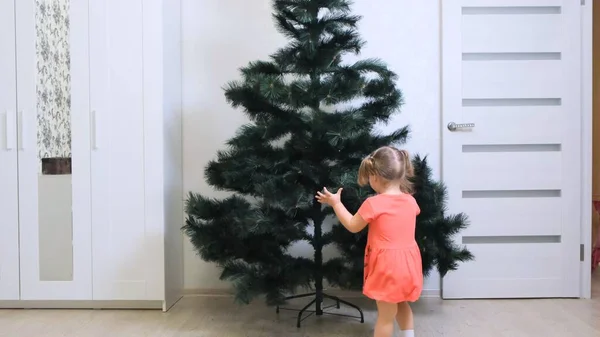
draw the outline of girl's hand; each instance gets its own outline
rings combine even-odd
[[[343,189],[343,188],[338,189],[338,190],[334,195],[330,192],[325,188],[324,187],[323,192],[317,192],[316,198],[319,203],[323,204],[327,204],[332,207],[339,203],[341,203],[341,193]]]

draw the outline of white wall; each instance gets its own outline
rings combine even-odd
[[[271,0],[217,0],[209,1],[183,0],[183,51],[184,191],[195,191],[211,196],[221,196],[225,194],[215,192],[204,182],[203,171],[206,164],[245,120],[241,112],[233,110],[225,101],[222,88],[227,82],[239,78],[238,69],[249,61],[265,58],[279,47],[284,45],[286,41],[274,28],[271,18]],[[439,1],[429,0],[378,0],[375,7],[373,0],[355,0],[355,12],[363,16],[360,31],[367,44],[361,56],[382,58],[399,76],[399,86],[403,91],[406,103],[400,115],[388,125],[390,130],[409,123],[412,130],[411,138],[406,146],[410,151],[428,155],[436,178],[439,178],[441,154],[440,101],[440,34]],[[229,285],[218,280],[219,272],[215,267],[199,260],[186,240],[185,265],[185,288],[189,290],[225,288]],[[425,289],[431,293],[439,290],[439,277],[436,273],[426,280]]]

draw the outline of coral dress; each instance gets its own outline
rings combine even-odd
[[[365,253],[363,294],[374,300],[395,303],[407,301],[414,302],[420,297],[423,286],[423,278],[421,256],[420,251],[415,239],[416,216],[420,213],[420,209],[412,196],[408,194],[397,195],[381,194],[369,198],[362,204],[358,212],[369,224],[368,240]]]

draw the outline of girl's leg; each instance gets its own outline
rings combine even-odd
[[[378,315],[377,321],[375,327],[374,337],[393,337],[394,325],[394,319],[397,313],[398,307],[396,303],[392,303],[377,301]]]
[[[402,332],[401,337],[414,337],[414,326],[413,315],[412,310],[408,302],[402,302],[397,304],[397,309],[396,320]]]

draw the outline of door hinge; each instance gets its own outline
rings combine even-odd
[[[584,254],[585,256],[584,252],[585,250],[584,248],[584,244],[580,244],[580,261],[583,262],[584,260]]]
[[[585,6],[585,0],[581,0],[581,5],[584,6]]]

